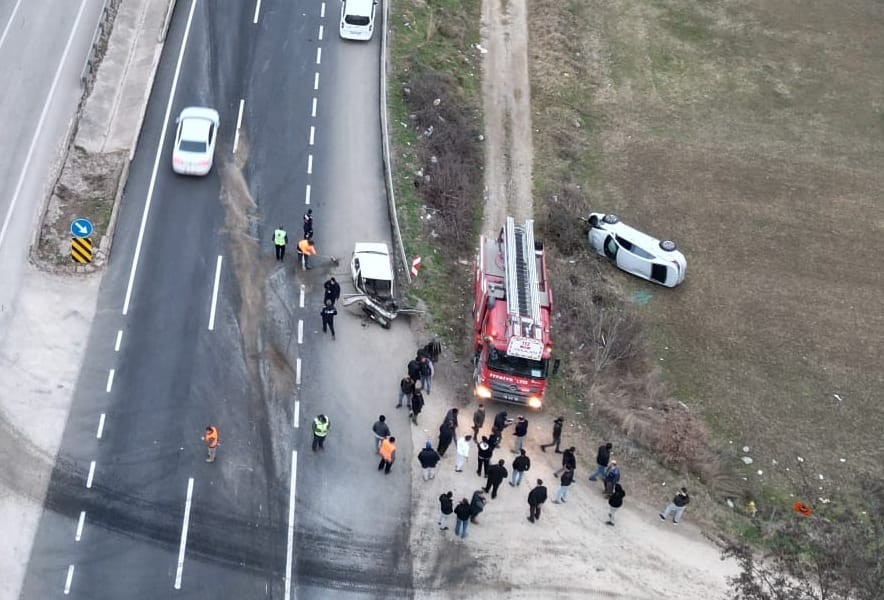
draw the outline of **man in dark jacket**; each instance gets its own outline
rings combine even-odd
[[[553,503],[565,503],[567,494],[574,479],[574,470],[566,468],[562,474],[560,480],[560,486],[557,492],[557,496]]]
[[[501,458],[497,464],[486,468],[487,481],[483,491],[487,492],[491,491],[491,497],[492,499],[496,498],[497,492],[500,485],[508,476],[508,472],[504,465],[505,465],[505,461]]]
[[[525,450],[522,449],[519,456],[515,458],[512,464],[512,476],[509,482],[510,486],[519,486],[525,474],[530,468],[530,459],[526,454]]]
[[[478,435],[479,431],[483,426],[485,421],[485,409],[483,404],[479,404],[473,415],[473,435],[474,439],[479,439]]]
[[[331,300],[333,304],[337,302],[340,296],[341,289],[334,276],[332,277],[324,283],[324,301]]]
[[[395,408],[399,408],[403,405],[403,401],[409,400],[415,390],[415,381],[410,375],[406,375],[400,382],[400,388],[398,402]]]
[[[326,300],[324,308],[321,311],[323,333],[327,332],[327,328],[330,330],[332,338],[335,339],[334,318],[338,313],[334,305],[330,300]]]
[[[494,419],[493,426],[495,428],[501,433],[502,433],[506,426],[507,426],[513,422],[508,418],[508,414],[506,410],[498,412]]]
[[[440,456],[444,456],[454,437],[455,431],[447,422],[443,422],[439,429],[439,442],[437,446],[437,450]]]
[[[478,460],[477,475],[482,476],[483,467],[487,476],[488,467],[493,454],[493,449],[488,442],[488,438],[483,435],[481,442],[477,443],[478,449]]]
[[[467,531],[472,511],[470,501],[464,497],[454,509],[454,512],[456,516],[456,522],[455,535],[459,535],[462,539],[467,537]]]
[[[431,441],[427,441],[424,448],[419,453],[417,457],[423,470],[423,480],[427,481],[434,478],[436,467],[441,457],[439,455],[432,447]]]
[[[481,488],[473,493],[470,504],[471,511],[470,522],[474,524],[478,524],[476,519],[483,511],[486,503],[486,499]]]
[[[538,478],[537,484],[529,493],[528,497],[529,511],[529,515],[528,520],[533,523],[540,518],[541,510],[541,506],[547,499],[547,489],[543,484],[542,480]]]
[[[576,451],[575,447],[571,447],[564,451],[562,459],[562,467],[553,473],[556,478],[566,469],[576,470],[576,457],[575,455]]]
[[[384,415],[380,415],[377,421],[372,425],[372,431],[375,441],[375,452],[379,449],[381,441],[391,434],[389,427],[385,422],[386,418]]]
[[[523,443],[528,431],[528,421],[523,416],[519,415],[514,428],[515,442],[515,446],[512,452],[518,454],[523,447]]]
[[[417,419],[424,405],[424,399],[420,389],[415,389],[410,400],[410,411],[409,415],[414,425],[418,424]]]
[[[616,460],[611,460],[609,467],[605,474],[605,487],[604,491],[605,495],[611,495],[614,489],[615,485],[619,483],[621,474]]]
[[[669,514],[674,511],[673,523],[678,524],[681,520],[683,514],[690,501],[690,498],[686,487],[682,487],[676,494],[671,502],[659,515],[661,519],[665,521]]]
[[[415,382],[420,381],[421,371],[420,364],[415,358],[408,363],[407,367],[407,371],[410,378]]]
[[[612,446],[611,442],[607,442],[599,446],[596,459],[597,467],[589,477],[589,481],[596,481],[599,476],[604,477],[610,461]]]
[[[616,512],[623,506],[623,499],[626,495],[625,491],[619,483],[615,483],[608,501],[609,507],[609,515],[606,524],[611,526],[615,525],[614,520]]]
[[[448,410],[445,417],[444,422],[448,423],[452,429],[456,430],[458,427],[458,419],[459,409],[455,407]]]
[[[440,530],[447,530],[448,528],[446,523],[453,510],[453,491],[448,491],[448,492],[441,494],[439,498],[440,506],[440,513],[439,526]]]
[[[428,356],[423,356],[418,359],[421,372],[421,378],[420,378],[422,389],[429,395],[431,391],[432,380],[434,373],[433,363]]]
[[[560,449],[561,435],[563,426],[564,418],[560,416],[553,421],[552,440],[550,443],[541,445],[541,450],[545,452],[546,447],[555,446],[555,453],[562,453]]]

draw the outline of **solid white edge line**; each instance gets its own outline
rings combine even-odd
[[[106,419],[106,413],[101,413],[99,418],[99,422],[96,435],[97,439],[101,439],[102,437]]]
[[[2,35],[0,35],[0,48],[1,48],[6,38],[20,6],[23,0],[17,0],[9,19],[3,31]]]
[[[317,114],[317,98],[313,96],[312,102],[312,106],[311,117],[315,118]]]
[[[192,21],[195,11],[197,0],[192,0],[191,5],[173,78],[156,154],[138,234],[122,311],[123,316],[127,315],[132,295],[136,273],[155,185],[160,161],[179,78]]]
[[[85,511],[81,511],[79,516],[78,523],[75,535],[75,541],[78,542],[81,540],[85,519],[86,513]]]
[[[318,90],[319,88],[319,73],[315,71],[314,82],[314,90]]]
[[[326,3],[322,1],[321,5],[320,16],[321,18],[325,18]]]
[[[300,385],[301,383],[301,358],[297,358],[296,361],[296,385]]]
[[[317,47],[316,59],[316,63],[317,65],[321,64],[321,55],[322,51],[321,47]]]
[[[299,319],[298,324],[298,344],[302,344],[303,342],[303,320]]]
[[[107,393],[111,392],[115,374],[115,369],[109,369],[107,381],[106,386],[106,391]]]
[[[310,205],[311,201],[311,185],[307,183],[305,190],[305,205]]]
[[[185,553],[188,530],[194,483],[192,476],[188,481],[186,500],[180,542],[174,589],[180,589],[182,580]]]
[[[294,407],[294,416],[293,423],[295,429],[299,428],[300,401],[296,399]]]
[[[261,0],[257,0],[253,19],[253,24],[257,24],[258,22],[261,4]]]
[[[114,350],[115,352],[119,352],[120,347],[123,334],[123,330],[118,330],[116,337],[114,346]]]
[[[297,450],[293,450],[292,455],[291,474],[287,539],[286,569],[285,580],[285,600],[291,600],[293,555],[294,527],[297,467]]]
[[[96,461],[91,461],[87,477],[86,486],[87,489],[91,489],[93,481],[96,465]]]
[[[312,174],[313,164],[313,155],[309,153],[308,158],[307,174],[310,175]]]
[[[315,126],[311,126],[310,128],[309,143],[310,146],[313,146],[315,141]]]
[[[208,328],[209,332],[214,330],[220,278],[223,258],[220,254],[217,258],[212,297],[210,308],[210,312]]]
[[[237,150],[239,141],[240,131],[242,123],[243,112],[244,108],[244,99],[241,99],[239,105],[237,121],[234,138],[232,153],[235,154]]]
[[[0,232],[0,249],[2,247],[11,219],[23,186],[40,137],[57,87],[74,38],[78,28],[87,1],[83,0],[78,11],[72,28],[55,73],[32,138],[14,191]]]
[[[324,26],[320,24],[319,29],[318,40],[321,41],[323,40],[324,28]]]
[[[305,300],[306,286],[303,284],[301,284],[300,287],[299,308],[304,308],[305,304]]]
[[[68,568],[64,590],[64,595],[69,595],[73,577],[74,573],[75,566],[71,563]]]

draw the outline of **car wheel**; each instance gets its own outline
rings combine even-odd
[[[591,227],[598,227],[598,219],[597,215],[592,215],[589,219],[589,223]]]
[[[676,250],[676,244],[672,241],[668,240],[664,240],[659,243],[660,248],[665,251],[670,252]]]
[[[604,223],[613,225],[619,222],[619,218],[614,214],[606,214],[602,219]]]

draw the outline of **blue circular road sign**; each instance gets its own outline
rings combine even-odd
[[[70,230],[73,237],[80,238],[84,238],[88,237],[93,233],[94,229],[93,223],[89,220],[84,218],[78,218],[71,222]]]

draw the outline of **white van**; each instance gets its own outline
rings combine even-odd
[[[343,39],[367,41],[372,37],[375,19],[376,0],[342,0],[342,4],[340,24],[340,35]]]

